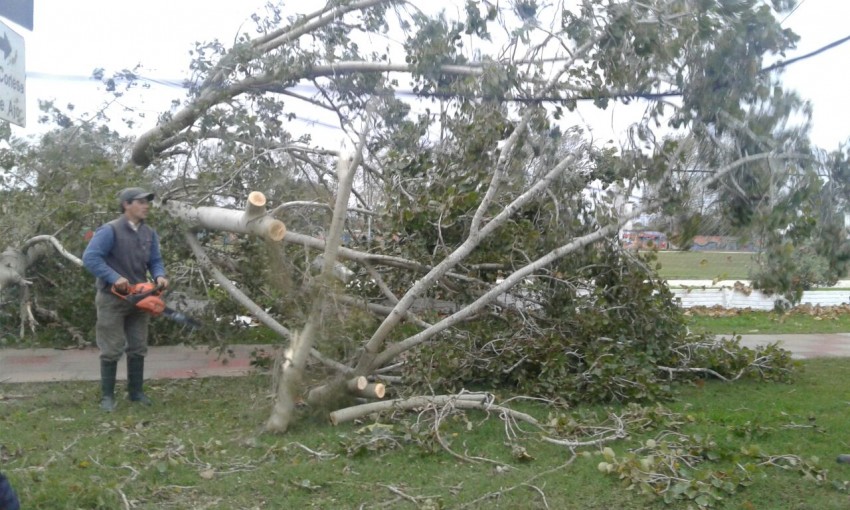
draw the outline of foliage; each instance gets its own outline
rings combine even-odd
[[[699,379],[706,375],[722,378],[726,380],[737,380],[743,378],[749,378],[766,381],[789,382],[793,380],[796,363],[789,352],[776,343],[772,343],[754,348],[740,346],[740,337],[724,338],[717,340],[708,340],[709,337],[703,337],[703,341],[699,342],[686,343],[674,349],[675,353],[674,359],[679,367],[686,367],[695,370],[691,373]]]
[[[803,292],[819,285],[826,286],[833,285],[846,274],[850,265],[850,247],[847,242],[844,209],[847,199],[846,182],[842,178],[846,148],[826,156],[822,166],[824,174],[821,186],[813,186],[812,196],[806,197],[800,193],[792,194],[794,198],[786,209],[781,209],[786,217],[796,217],[797,220],[784,223],[760,222],[764,231],[763,237],[767,240],[754,277],[754,284],[768,291],[781,292],[792,303],[798,303]]]
[[[661,497],[666,504],[689,502],[701,509],[721,506],[723,501],[740,490],[754,483],[754,478],[763,472],[765,465],[799,473],[802,477],[820,483],[828,480],[828,471],[817,457],[802,458],[795,455],[772,456],[765,453],[757,445],[745,445],[736,450],[727,443],[720,443],[710,436],[680,434],[675,432],[665,431],[655,439],[648,439],[643,445],[632,450],[621,457],[617,456],[613,449],[606,447],[603,452],[604,460],[598,464],[599,471],[617,476],[628,488],[649,496]],[[734,470],[719,470],[713,465],[706,468],[705,463],[718,461],[735,466]]]
[[[803,292],[817,286],[830,286],[846,274],[850,263],[850,247],[844,227],[844,184],[841,179],[843,150],[828,154],[816,151],[811,159],[787,163],[769,161],[746,165],[732,172],[714,185],[708,195],[692,196],[695,179],[687,173],[677,177],[673,188],[682,192],[675,199],[687,204],[686,208],[672,207],[667,210],[668,224],[658,223],[655,227],[668,231],[679,246],[687,246],[695,235],[717,234],[737,237],[758,247],[757,264],[748,276],[754,287],[769,293],[781,294],[792,304],[799,302]],[[800,154],[810,152],[797,127],[778,129],[776,121],[795,110],[809,108],[792,95],[779,94],[770,105],[763,105],[755,111],[754,122],[750,127],[757,136],[735,149],[744,153],[771,150],[779,143],[791,143]],[[693,166],[700,167],[713,157],[697,147]]]
[[[118,215],[117,191],[131,184],[144,183],[145,179],[139,170],[116,171],[128,151],[129,141],[115,132],[98,125],[73,124],[48,132],[32,145],[16,140],[0,152],[3,166],[0,172],[0,238],[4,248],[17,248],[31,237],[41,234],[54,235],[70,253],[81,255],[91,231]],[[56,324],[50,335],[58,345],[74,345],[76,341],[67,332],[68,323],[86,333],[94,325],[93,284],[85,270],[54,256],[51,247],[30,266],[34,309],[44,309],[55,312],[65,322]],[[10,316],[16,317],[19,293],[13,288],[3,300],[3,307]],[[3,320],[1,328],[5,333],[17,330],[18,320]],[[47,320],[36,311],[39,320]]]
[[[651,267],[652,253],[636,257],[615,248],[598,246],[578,257],[562,262],[546,285],[526,287],[526,296],[512,296],[520,305],[499,311],[499,320],[489,317],[465,325],[453,341],[424,346],[409,362],[404,374],[417,388],[435,391],[456,391],[462,388],[503,388],[512,392],[570,402],[614,402],[652,401],[670,397],[670,375],[659,371],[658,367],[701,367],[731,378],[741,376],[784,381],[790,376],[792,361],[787,352],[772,346],[757,352],[741,347],[735,339],[718,344],[705,337],[688,333],[684,314],[663,282],[659,282]],[[761,357],[772,359],[767,370],[752,365]],[[533,302],[545,303],[540,308],[529,305]],[[676,377],[689,377],[687,372],[679,372]]]

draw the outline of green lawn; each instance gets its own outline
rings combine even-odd
[[[850,332],[850,309],[845,307],[826,309],[818,314],[808,313],[807,309],[791,311],[785,315],[767,311],[735,310],[721,312],[711,311],[699,312],[692,310],[685,312],[689,317],[689,327],[696,332],[716,334],[796,334],[837,333]]]
[[[744,310],[722,312],[690,310],[686,312],[690,317],[689,322],[693,331],[717,334],[789,334],[850,332],[850,308],[834,308],[815,314],[807,309],[794,311],[787,314],[779,314],[772,312]],[[754,253],[684,252],[662,251],[657,253],[661,268],[658,273],[666,279],[710,279],[714,280],[729,279],[748,279],[748,273],[753,264]]]
[[[658,261],[661,265],[659,272],[660,276],[667,279],[699,279],[704,280],[749,279],[750,268],[754,266],[753,258],[756,254],[745,252],[706,252],[684,251],[659,251],[658,256]]]
[[[23,508],[150,509],[174,508],[247,509],[308,508],[331,509],[382,508],[418,509],[457,508],[649,509],[688,508],[687,502],[703,501],[724,509],[760,508],[847,509],[850,466],[834,464],[835,455],[850,451],[846,435],[847,404],[850,400],[850,359],[806,360],[794,384],[707,381],[678,388],[676,400],[663,405],[560,408],[540,403],[516,401],[509,405],[556,425],[565,437],[589,439],[616,426],[608,417],[612,413],[624,421],[628,436],[600,445],[578,447],[574,460],[570,449],[545,442],[531,426],[514,423],[506,426],[495,412],[430,410],[374,417],[332,428],[324,419],[304,417],[286,436],[261,433],[271,405],[269,376],[152,382],[149,393],[158,402],[150,409],[122,403],[113,415],[98,411],[96,382],[0,385],[0,466],[22,498]],[[642,477],[644,467],[663,482],[651,487],[640,482],[629,489],[624,478]],[[664,484],[665,462],[693,482]],[[603,461],[618,469],[608,475],[599,471]],[[602,456],[602,446],[611,447],[611,459]],[[674,501],[670,506],[661,502],[665,494]]]

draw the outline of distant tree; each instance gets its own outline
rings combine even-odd
[[[751,226],[753,237],[759,244],[761,252],[758,267],[753,277],[754,284],[765,291],[784,295],[786,305],[799,302],[803,292],[817,286],[835,285],[839,279],[846,277],[850,268],[850,247],[846,222],[848,178],[847,172],[848,150],[847,146],[828,154],[820,154],[816,167],[817,175],[793,173],[784,180],[781,176],[768,189],[769,203],[756,209],[759,217],[753,219]]]
[[[94,314],[75,314],[74,310],[87,309],[90,299],[80,300],[80,295],[89,295],[92,285],[82,269],[78,257],[87,242],[86,234],[108,219],[118,215],[116,190],[142,178],[141,170],[133,169],[117,172],[131,147],[130,141],[103,127],[85,123],[75,124],[68,120],[64,125],[46,133],[34,144],[11,138],[8,130],[4,136],[8,147],[0,149],[0,240],[0,292],[8,287],[19,289],[14,293],[20,306],[20,335],[28,328],[33,330],[38,316],[48,322],[57,323],[79,343],[85,342],[84,333]],[[47,105],[46,113],[57,113]],[[51,276],[36,279],[39,274]],[[83,319],[75,323],[70,318]]]

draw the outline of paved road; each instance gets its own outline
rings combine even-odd
[[[791,351],[794,358],[801,359],[820,357],[850,357],[850,333],[835,333],[831,334],[794,334],[772,335],[742,335],[741,343],[745,346],[753,347],[774,342],[778,342],[782,348]]]
[[[99,351],[95,348],[67,350],[40,348],[28,349],[0,349],[0,383],[43,382],[73,380],[99,380]],[[270,353],[270,346],[234,345],[229,348],[229,352],[223,355],[204,347],[165,346],[161,347],[150,347],[146,363],[146,377],[153,379],[173,379],[220,376],[242,376],[253,370],[251,366],[251,352],[260,348]],[[126,379],[126,366],[122,361],[119,365],[118,379]]]
[[[64,350],[42,349],[0,349],[0,383],[44,382],[74,380],[99,380],[98,349]],[[153,379],[172,379],[245,375],[251,372],[251,353],[259,348],[271,353],[269,345],[235,345],[230,347],[229,353],[222,356],[204,347],[186,347],[180,346],[150,347],[146,364],[146,377]],[[750,335],[742,336],[742,344],[750,347],[779,341],[780,346],[791,351],[794,358],[800,359],[837,356],[850,357],[850,333],[832,334]],[[119,379],[126,379],[126,373],[124,363],[119,363]]]

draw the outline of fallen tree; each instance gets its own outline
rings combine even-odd
[[[630,221],[655,213],[681,214],[682,240],[696,228],[699,218],[678,206],[693,194],[729,193],[736,206],[725,212],[741,223],[761,221],[793,242],[813,236],[810,218],[789,212],[820,206],[821,184],[803,126],[788,121],[806,113],[803,101],[780,86],[775,65],[769,70],[764,61],[792,48],[797,38],[778,23],[775,14],[788,6],[776,1],[775,11],[756,4],[662,0],[614,3],[587,0],[578,7],[465,3],[462,20],[424,13],[407,3],[385,0],[338,2],[288,18],[275,6],[266,18],[256,17],[258,37],[240,34],[230,50],[217,43],[198,46],[193,68],[197,72],[187,101],[136,140],[124,170],[141,169],[161,187],[162,207],[177,221],[196,260],[232,298],[289,344],[275,371],[277,399],[266,429],[285,431],[302,396],[310,406],[345,405],[365,390],[379,397],[377,384],[405,382],[420,391],[475,382],[516,387],[537,382],[539,393],[554,392],[549,374],[559,371],[600,400],[657,399],[659,378],[713,374],[732,379],[740,372],[781,377],[786,359],[771,351],[775,373],[757,356],[759,371],[724,371],[705,358],[683,358],[679,349],[691,342],[668,294],[647,260],[620,249],[617,232]],[[289,121],[299,116],[295,103],[326,110],[338,117],[340,131],[357,147],[350,168],[347,154],[316,147],[310,133],[296,133]],[[587,109],[637,102],[646,106],[616,144],[600,140],[582,118]],[[239,252],[219,250],[220,265],[208,253],[217,246],[192,229],[256,235],[269,243],[240,242]],[[398,29],[404,40],[382,52],[365,43]],[[308,353],[327,369],[304,381]],[[343,283],[331,277],[339,263],[354,275]],[[413,310],[421,302],[453,304],[441,309]],[[476,365],[476,355],[489,351],[488,366]],[[752,214],[770,193],[770,209]],[[372,313],[367,320],[354,312],[362,308]],[[405,79],[413,91],[399,89]]]
[[[0,254],[0,293],[5,288],[16,284],[20,289],[20,337],[23,338],[28,325],[31,332],[35,333],[36,320],[33,310],[33,305],[29,288],[32,282],[27,279],[29,269],[41,258],[47,255],[53,249],[64,258],[79,267],[83,265],[81,260],[66,250],[55,236],[45,235],[39,235],[31,238],[16,248],[9,247]],[[82,339],[79,332],[72,328],[76,342],[80,344]],[[51,317],[53,311],[43,309],[40,314]]]
[[[554,16],[561,24],[543,30],[544,8],[500,12],[495,6],[468,4],[464,22],[407,11],[406,4],[377,0],[330,5],[277,26],[263,19],[261,37],[240,39],[236,47],[215,57],[201,50],[198,60],[206,69],[183,108],[138,139],[131,155],[135,165],[148,166],[177,153],[197,154],[230,178],[213,191],[220,194],[236,180],[279,183],[282,177],[271,174],[289,164],[288,187],[309,192],[290,196],[282,186],[265,188],[276,198],[272,214],[284,216],[290,229],[282,237],[284,245],[325,252],[318,275],[291,259],[280,270],[302,271],[303,325],[297,334],[282,326],[220,275],[214,277],[242,303],[290,343],[276,373],[276,404],[266,429],[283,432],[291,421],[309,352],[332,370],[328,379],[303,390],[314,407],[351,393],[360,379],[399,378],[388,367],[409,367],[425,351],[439,364],[440,342],[462,338],[475,331],[494,334],[480,323],[507,317],[506,353],[516,344],[569,331],[558,319],[558,306],[639,310],[616,300],[629,295],[648,300],[663,284],[650,275],[648,288],[622,275],[586,269],[598,264],[632,273],[649,263],[620,252],[614,241],[621,227],[640,215],[670,209],[685,195],[713,192],[767,167],[809,171],[801,131],[783,128],[779,109],[795,110],[795,98],[778,88],[770,73],[761,73],[762,59],[793,44],[793,35],[781,29],[770,13],[744,4],[731,8],[665,1],[611,5],[587,1],[580,10],[563,9]],[[327,170],[333,153],[296,144],[274,116],[287,108],[279,97],[333,110],[356,145],[358,164],[335,176]],[[668,304],[661,303],[649,315],[671,327],[627,332],[609,343],[631,345],[628,361],[654,367],[655,377],[721,374],[713,368],[676,365],[675,349],[688,340]],[[617,99],[646,98],[651,106],[631,129],[628,145],[605,148],[560,122],[586,97],[603,108]],[[343,361],[316,351],[315,338],[329,334],[321,319],[335,294],[334,307],[362,306],[379,316],[376,324],[352,333],[362,345]],[[354,40],[386,25],[390,11],[406,21],[405,64],[360,52]],[[581,349],[561,363],[578,378],[588,378],[612,352],[592,343],[606,344],[604,328],[582,328],[591,338],[563,344],[564,350]],[[170,200],[164,205],[172,215],[195,227],[268,235],[257,228],[272,215],[242,224],[211,220],[221,214],[215,206],[191,206]],[[407,74],[421,96],[441,98],[440,116],[416,118],[392,92],[398,76]],[[493,25],[509,33],[505,51],[490,58],[469,59],[462,41],[489,39]],[[447,314],[426,310],[423,317],[410,313],[415,302],[440,298],[457,304]],[[673,178],[696,154],[704,173],[685,184]],[[618,370],[626,385],[607,393],[608,398],[635,398],[641,385]],[[352,265],[353,280],[341,285],[330,271],[340,260]],[[354,124],[370,103],[377,118],[372,130]],[[318,87],[311,99],[291,89],[303,81]],[[665,138],[652,127],[664,121],[681,131]],[[528,362],[520,357],[502,370],[519,374]],[[677,104],[653,94],[676,88]],[[323,232],[320,237],[298,233],[292,224]],[[626,206],[636,189],[643,195],[638,205]],[[662,337],[653,343],[638,337],[651,331]],[[620,292],[628,279],[641,293]],[[263,98],[263,104],[234,101],[241,97]],[[615,324],[626,324],[629,318],[608,313]],[[243,156],[264,169],[248,171]],[[602,187],[604,193],[585,195],[590,185]],[[203,258],[202,247],[192,238],[193,253]],[[439,126],[440,136],[432,139],[427,127]],[[750,51],[752,37],[759,38],[759,51]],[[793,184],[777,198],[793,196]],[[210,150],[213,138],[224,152]],[[230,124],[230,132],[213,126]],[[758,36],[747,27],[760,26]]]

